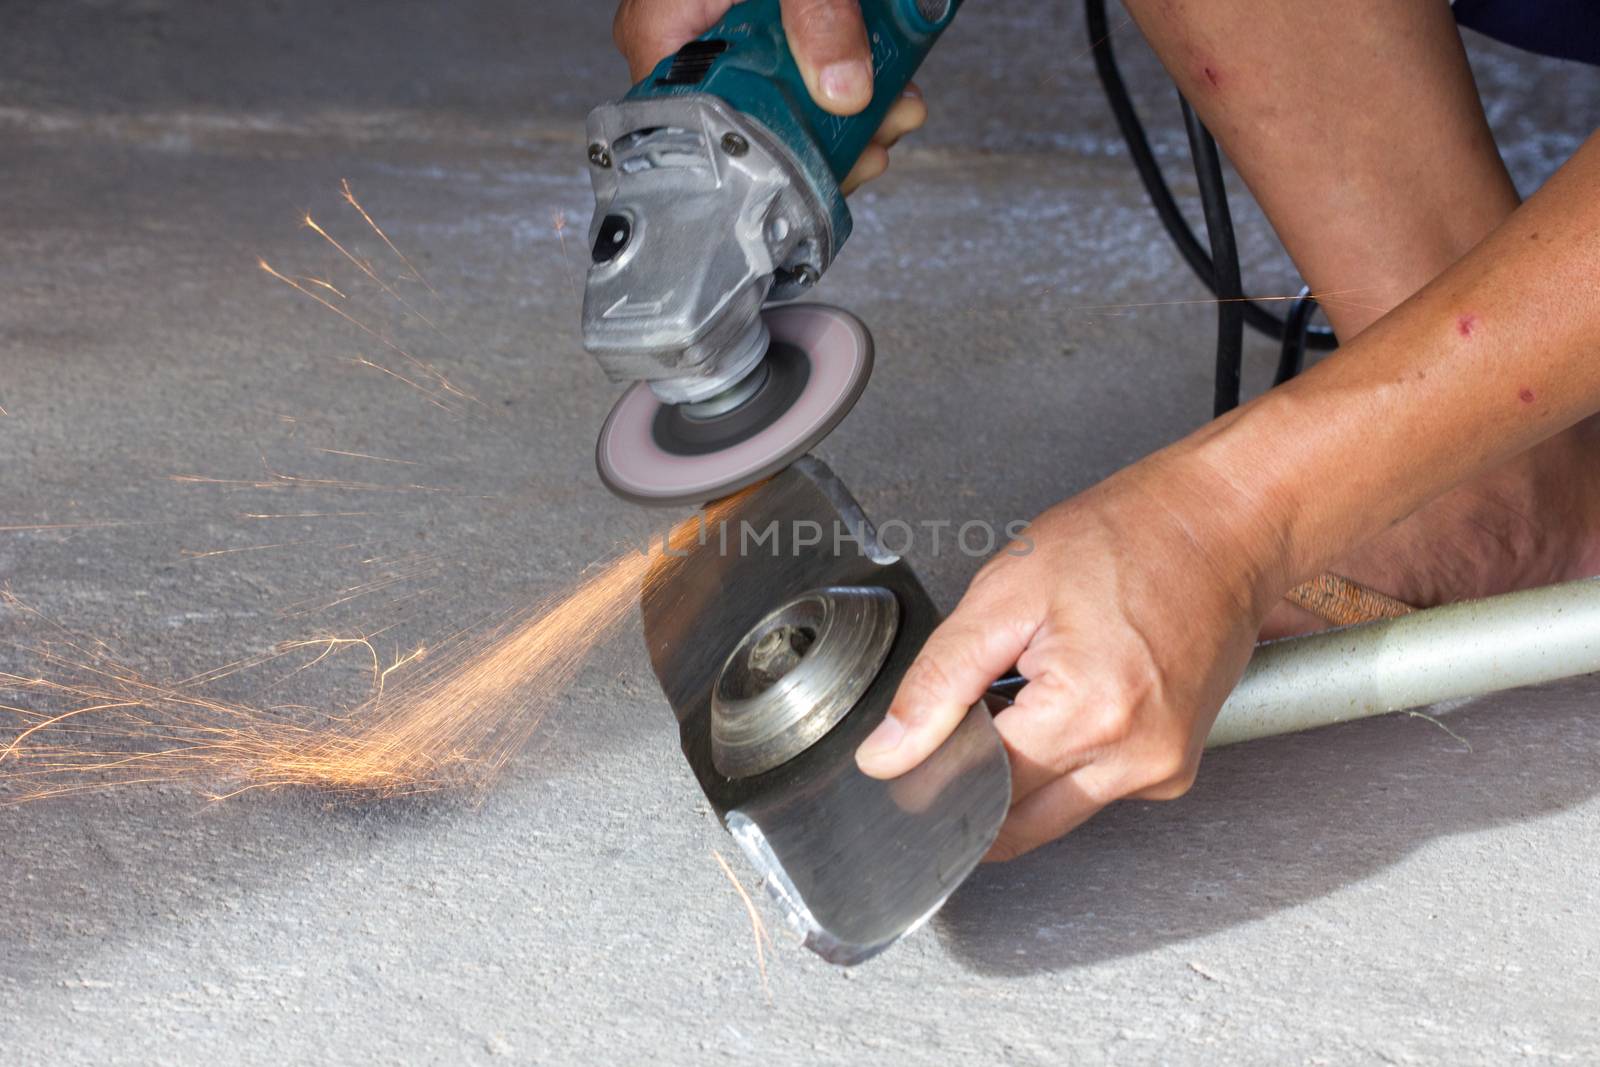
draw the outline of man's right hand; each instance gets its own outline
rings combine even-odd
[[[842,116],[858,113],[870,103],[872,94],[872,67],[870,47],[858,0],[782,0],[783,23],[790,47],[813,99],[823,109]],[[613,39],[627,61],[633,81],[642,79],[659,61],[716,24],[732,5],[733,0],[621,0],[613,24]],[[888,164],[888,149],[906,134],[920,127],[927,117],[920,91],[913,83],[889,111],[876,136],[841,185],[846,193],[883,173]]]

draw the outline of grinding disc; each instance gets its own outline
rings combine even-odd
[[[644,381],[634,384],[617,402],[602,428],[596,445],[596,464],[602,480],[617,496],[646,505],[701,504],[727,495],[782,470],[826,436],[851,409],[867,383],[873,360],[873,342],[864,324],[852,314],[830,306],[808,303],[773,307],[762,312],[773,341],[762,366],[752,373],[764,376],[749,398],[732,410],[711,418],[694,418],[660,400]]]

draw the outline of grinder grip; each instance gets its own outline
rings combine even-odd
[[[838,186],[863,153],[886,114],[960,6],[962,0],[862,0],[861,7],[872,52],[874,83],[872,100],[862,112],[852,116],[835,116],[814,104],[789,47],[783,30],[780,0],[748,0],[734,5],[717,25],[664,60],[626,95],[629,100],[707,93],[719,97],[736,110],[759,121],[787,147],[844,229],[834,235],[836,246],[850,225]]]

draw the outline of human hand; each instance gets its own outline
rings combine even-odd
[[[783,23],[790,47],[816,105],[836,115],[852,115],[861,111],[871,102],[873,70],[869,42],[857,0],[782,0]],[[716,24],[732,5],[733,0],[621,0],[613,22],[613,39],[626,60],[635,83],[651,71],[659,61]],[[888,151],[901,137],[923,126],[927,114],[920,90],[912,83],[890,109],[871,143],[841,184],[845,193],[882,174],[888,165]]]
[[[1009,859],[1060,836],[1117,798],[1171,799],[1191,786],[1206,735],[1249,658],[1262,620],[1282,590],[1274,559],[1276,533],[1259,505],[1197,459],[1159,453],[1040,515],[1025,537],[985,565],[951,616],[932,634],[903,680],[883,725],[861,745],[856,758],[865,774],[893,778],[919,764],[941,744],[993,680],[1015,663],[1029,683],[995,721],[1013,765],[1013,805],[988,858]]]

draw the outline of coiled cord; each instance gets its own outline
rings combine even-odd
[[[1245,324],[1280,342],[1282,347],[1274,385],[1290,379],[1302,368],[1306,349],[1327,351],[1338,347],[1333,330],[1310,324],[1317,305],[1307,289],[1303,289],[1284,318],[1243,295],[1238,255],[1223,177],[1220,153],[1212,137],[1185,100],[1180,98],[1207,226],[1210,250],[1202,246],[1170,191],[1124,83],[1111,45],[1105,0],[1085,0],[1086,20],[1095,67],[1114,116],[1143,185],[1162,224],[1184,260],[1218,300],[1218,332],[1214,413],[1219,415],[1239,405],[1241,392],[1242,335]]]

